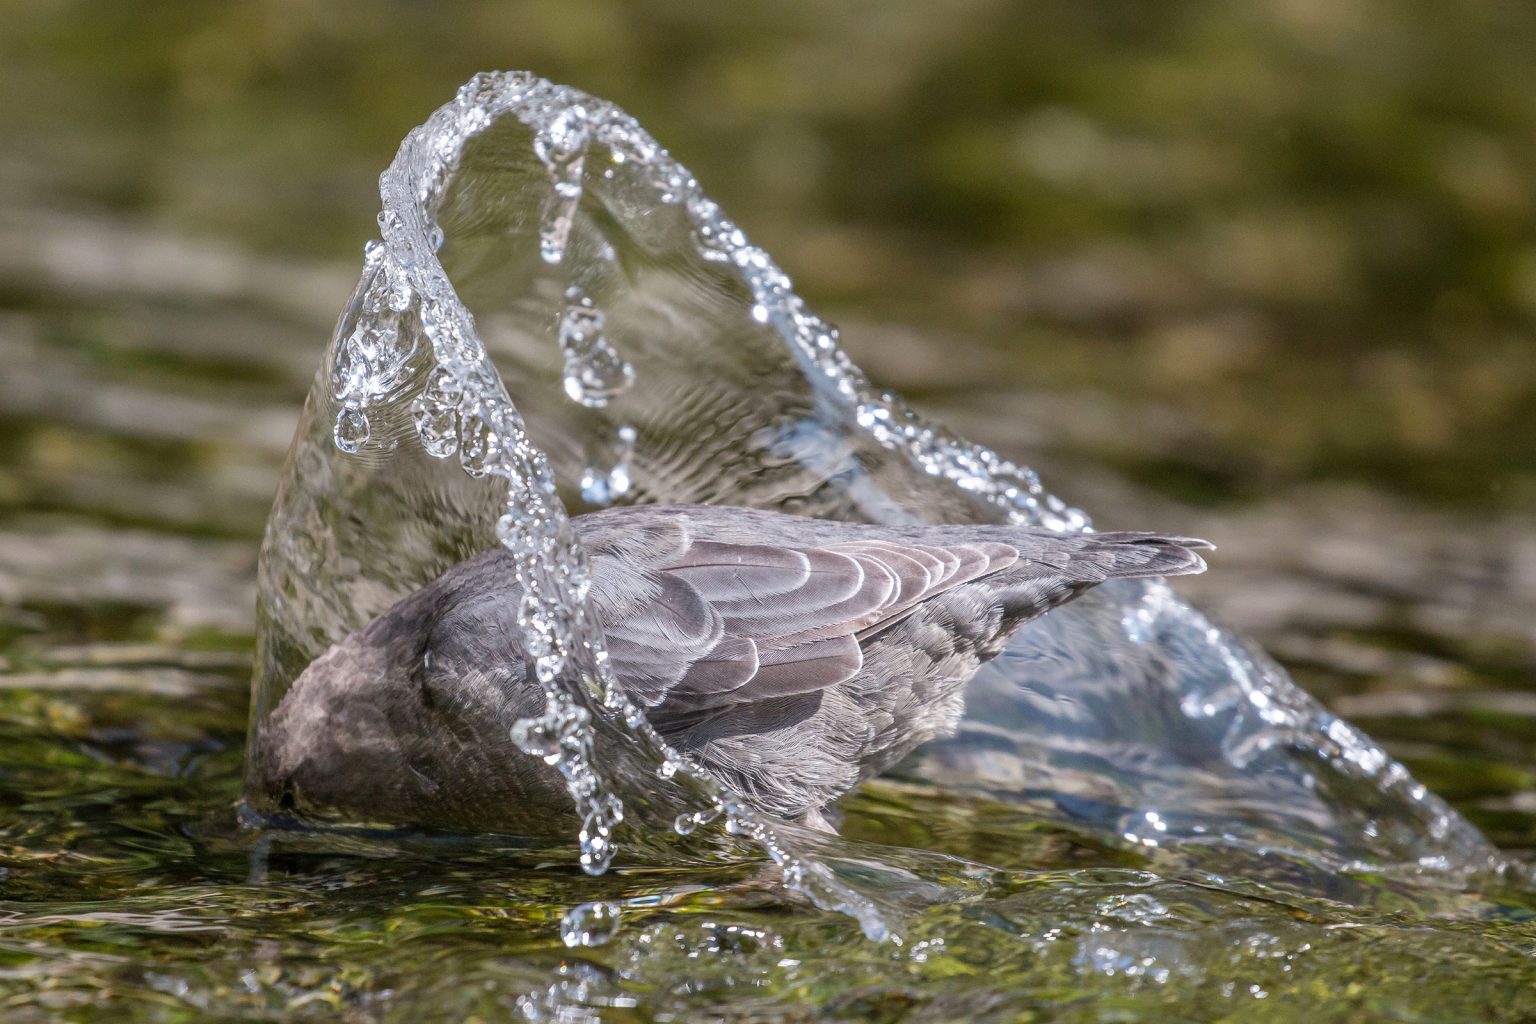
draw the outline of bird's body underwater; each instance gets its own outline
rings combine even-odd
[[[1102,581],[1200,572],[1199,541],[1139,533],[1059,534],[1030,528],[975,525],[880,527],[713,506],[647,506],[599,511],[571,521],[591,564],[591,598],[617,678],[667,740],[764,811],[824,827],[829,805],[860,782],[889,768],[922,742],[952,732],[962,714],[964,684],[1023,624]],[[331,648],[300,675],[257,735],[251,777],[260,799],[304,815],[467,829],[548,833],[567,830],[571,804],[556,770],[518,750],[509,735],[515,720],[542,712],[544,700],[517,624],[522,594],[508,552],[497,549],[459,564]]]

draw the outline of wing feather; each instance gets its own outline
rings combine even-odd
[[[750,637],[727,634],[705,655],[687,667],[678,680],[678,687],[681,691],[702,694],[728,693],[742,686],[758,675],[761,663],[757,643]]]
[[[1039,531],[990,527],[919,527],[905,536],[852,525],[801,520],[738,509],[674,508],[615,510],[591,518],[581,537],[591,557],[592,603],[603,626],[614,669],[636,697],[661,717],[689,716],[816,692],[854,678],[863,667],[862,643],[899,622],[936,594],[1005,572],[1012,605],[1043,610],[1081,588],[1114,576],[1190,571],[1201,563],[1174,539],[1137,535],[1054,535]]]
[[[1185,574],[1202,570],[1201,541],[1150,534],[1053,534],[1028,528],[943,526],[881,529],[725,507],[614,508],[572,520],[590,560],[591,606],[602,626],[611,663],[633,698],[663,717],[703,715],[809,695],[851,679],[863,669],[862,645],[942,592],[997,575],[990,597],[1014,625],[1107,578]],[[458,651],[469,664],[495,656],[516,628],[520,594],[510,554],[499,548],[452,568],[439,582],[444,604],[428,642],[429,650]]]
[[[612,542],[591,544],[594,607],[600,612],[612,665],[638,699],[665,714],[693,712],[815,692],[851,679],[863,668],[861,638],[907,614],[928,597],[997,570],[1017,558],[1016,549],[1000,544],[900,544],[874,539],[829,544],[743,543],[698,538],[672,521],[651,547],[640,530],[625,531]],[[659,549],[661,557],[644,557]]]
[[[791,548],[762,545],[736,545],[697,540],[667,570],[694,587],[707,601],[738,600],[743,596],[742,583],[749,578],[754,587],[753,595],[764,600],[805,587],[813,571],[810,557],[805,552]]]

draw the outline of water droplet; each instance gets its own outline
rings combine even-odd
[[[562,318],[559,337],[564,359],[563,388],[572,400],[591,408],[600,408],[631,385],[634,379],[634,369],[617,351],[604,335],[605,316],[585,294],[574,287],[567,292],[568,303]]]
[[[368,440],[371,434],[371,425],[366,414],[357,408],[345,407],[338,413],[333,432],[334,442],[337,448],[346,453],[353,454],[360,450]]]
[[[468,410],[460,409],[459,453],[461,466],[470,475],[476,477],[484,476],[498,465],[502,451],[502,440],[486,417],[485,411],[478,404]]]
[[[613,397],[623,391],[634,381],[634,369],[605,341],[599,341],[585,358],[576,357],[567,360],[564,376],[565,391],[572,400],[589,407],[602,407]]]
[[[608,869],[615,852],[611,839],[611,830],[623,820],[623,804],[613,793],[604,793],[593,798],[589,803],[590,809],[584,819],[580,837],[580,861],[584,870],[590,874],[600,874]]]
[[[525,535],[520,516],[514,511],[509,511],[499,518],[496,525],[496,531],[498,538],[503,545],[516,551],[525,543]],[[533,596],[526,595],[525,600]]]
[[[563,261],[578,202],[555,193],[547,199],[541,217],[540,240],[540,255],[545,262],[554,265]]]
[[[560,739],[550,722],[543,718],[524,718],[516,721],[510,729],[510,738],[524,752],[552,763],[560,757]]]
[[[547,127],[537,133],[533,142],[536,155],[553,171],[567,171],[572,162],[583,158],[590,139],[590,121],[588,112],[582,104],[572,104],[550,121]]]
[[[680,814],[674,822],[674,831],[681,835],[690,835],[699,828],[712,822],[722,813],[723,809],[720,805],[716,805],[694,812]]]
[[[565,665],[566,661],[565,656],[552,652],[537,657],[535,661],[535,673],[540,682],[546,684],[553,683]]]
[[[545,522],[533,509],[525,508],[508,512],[498,519],[496,526],[497,536],[503,546],[516,555],[536,558],[542,555],[553,555],[556,545],[554,538],[550,536],[545,528]]]
[[[607,833],[597,834],[589,834],[584,829],[580,841],[580,862],[584,870],[591,874],[602,874],[610,865],[615,852]]]
[[[599,441],[580,482],[580,491],[584,500],[594,505],[608,505],[626,495],[632,486],[631,463],[637,433],[630,425],[624,425],[614,432],[611,438]]]
[[[590,573],[584,567],[572,566],[568,571],[571,593],[574,599],[579,602],[585,601],[590,591],[591,583]],[[606,651],[599,651],[596,656],[596,660],[601,664],[606,665],[608,661],[608,655]]]
[[[403,313],[410,309],[415,297],[414,292],[403,270],[397,266],[390,265],[388,276],[388,290],[386,300],[388,308],[395,313]]]
[[[525,593],[520,603],[518,621],[524,631],[525,643],[529,653],[536,658],[552,653],[553,649],[549,636],[553,628],[552,620],[547,614],[545,605],[533,593]]]
[[[536,134],[534,141],[535,152],[544,163],[550,175],[553,191],[546,201],[541,215],[540,238],[541,257],[550,264],[557,264],[563,259],[582,190],[581,181],[590,134],[588,113],[583,106],[576,104],[567,108],[554,118],[546,128]]]
[[[563,917],[560,928],[562,941],[566,947],[592,947],[608,942],[616,935],[621,926],[621,905],[611,901],[604,901],[580,904],[570,909]]]
[[[445,458],[454,455],[460,443],[457,434],[458,417],[457,408],[463,396],[463,389],[448,372],[438,372],[413,403],[412,407],[419,438],[426,453],[437,458]]]

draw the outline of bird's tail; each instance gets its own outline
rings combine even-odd
[[[1111,532],[1085,535],[1083,549],[1095,566],[1104,568],[1104,579],[1135,578],[1197,574],[1207,570],[1206,562],[1197,551],[1214,549],[1214,545],[1201,539],[1140,532]]]
[[[1061,535],[1034,531],[1019,542],[1030,546],[1026,556],[998,575],[994,599],[1002,614],[995,634],[982,646],[984,660],[998,652],[1013,632],[1034,618],[1096,586],[1112,580],[1184,575],[1203,572],[1207,565],[1198,552],[1214,547],[1204,540],[1151,533],[1121,532]]]

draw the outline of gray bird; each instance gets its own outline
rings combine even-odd
[[[1031,528],[969,525],[888,527],[824,521],[729,506],[616,507],[573,518],[572,525],[591,562],[591,599],[617,677],[667,740],[762,810],[825,829],[833,801],[928,740],[952,733],[962,713],[964,684],[1023,624],[1105,580],[1200,573],[1204,541],[1142,533],[1060,534]],[[509,726],[544,707],[517,621],[521,596],[509,553],[499,548],[460,563],[332,647],[303,671],[259,733],[252,757],[254,787],[267,804],[306,816],[482,830],[567,834],[572,808],[557,772],[512,744]]]

